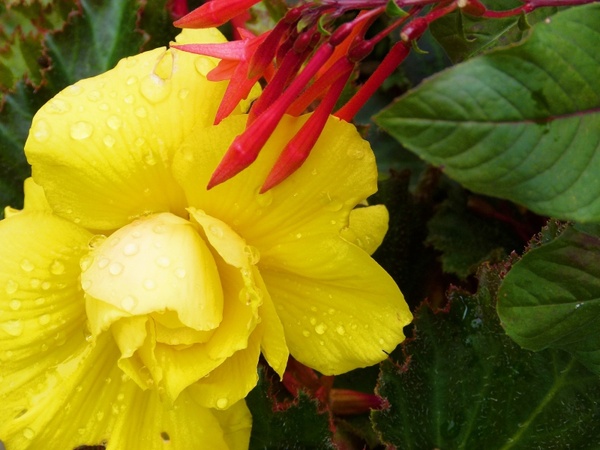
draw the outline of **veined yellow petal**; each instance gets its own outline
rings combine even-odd
[[[261,338],[260,333],[255,332],[249,339],[248,347],[235,353],[224,361],[221,365],[213,370],[208,376],[189,386],[188,391],[193,398],[201,405],[210,408],[225,409],[234,403],[246,397],[249,391],[255,387],[258,380],[257,367],[260,354],[260,344]]]
[[[168,211],[185,216],[185,198],[170,172],[172,157],[182,141],[194,126],[203,127],[211,125],[227,84],[210,82],[204,76],[216,64],[214,59],[179,51],[159,48],[120,61],[115,68],[98,76],[80,81],[62,91],[40,109],[34,118],[25,149],[35,180],[44,188],[48,201],[56,213],[88,228],[103,230],[115,229],[144,214]],[[216,29],[209,32],[195,30],[186,33],[186,38],[198,41],[224,41]]]
[[[0,319],[0,377],[19,373],[11,389],[16,389],[68,355],[73,340],[77,343],[83,341],[86,329],[83,296],[79,282],[79,260],[88,250],[87,244],[91,236],[89,232],[69,222],[46,213],[25,211],[0,222],[0,309],[2,313]],[[1,393],[8,385],[2,381],[0,388]]]
[[[400,291],[389,275],[363,250],[339,237],[317,237],[304,239],[279,246],[275,251],[264,254],[261,263],[261,273],[283,324],[290,352],[298,361],[327,375],[339,374],[356,368],[371,365],[384,359],[404,338],[403,327],[409,323],[412,317]]]
[[[40,211],[51,212],[51,209],[46,199],[43,189],[32,180],[31,176],[24,181],[24,206],[23,210],[30,211]],[[10,207],[5,207],[5,217],[7,218],[20,212],[20,210]]]
[[[350,211],[360,202],[377,190],[377,169],[372,151],[353,126],[334,118],[330,119],[310,155],[302,167],[282,183],[264,194],[258,194],[263,182],[285,144],[309,117],[284,117],[254,163],[232,179],[207,191],[205,187],[211,175],[236,135],[244,131],[245,119],[242,115],[226,119],[218,126],[207,129],[194,129],[175,157],[173,165],[174,174],[186,193],[189,205],[201,209],[208,215],[218,219],[229,225],[249,244],[262,251],[280,243],[322,233],[338,233],[348,225]]]
[[[216,265],[209,249],[191,223],[169,213],[162,213],[142,218],[120,229],[94,248],[92,254],[93,260],[82,274],[82,285],[88,295],[121,310],[123,316],[148,314],[169,311],[177,312],[180,323],[196,330],[211,330],[216,328],[222,320],[223,308],[223,294]],[[98,329],[94,321],[103,321],[103,317],[96,317],[90,309],[88,313],[94,330]]]
[[[384,205],[375,205],[364,207],[358,207],[350,212],[349,221],[349,226],[341,231],[341,236],[345,239],[359,246],[369,254],[373,254],[381,244],[388,228],[389,216],[387,209]]]

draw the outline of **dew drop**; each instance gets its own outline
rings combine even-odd
[[[70,105],[69,103],[64,101],[64,100],[54,98],[47,105],[47,109],[49,113],[56,114],[61,114],[69,111],[70,109]]]
[[[103,257],[99,259],[98,263],[98,267],[101,269],[105,268],[109,265],[110,261],[108,258],[104,257]]]
[[[135,98],[132,94],[125,96],[123,100],[125,103],[130,105],[134,103],[135,99]]]
[[[229,404],[229,400],[226,398],[221,398],[217,400],[216,404],[217,408],[221,409],[225,409],[228,405]]]
[[[37,306],[41,306],[45,304],[46,300],[44,297],[39,297],[34,300],[34,304]]]
[[[123,254],[126,256],[131,256],[137,254],[139,251],[139,246],[135,243],[130,243],[126,245],[125,245],[123,249]]]
[[[119,117],[115,115],[112,115],[107,118],[106,123],[108,127],[116,131],[117,130],[122,126],[122,121]]]
[[[187,274],[186,270],[182,268],[179,268],[175,270],[175,275],[176,277],[181,279],[185,278],[186,274]]]
[[[215,66],[215,64],[207,58],[205,57],[198,57],[195,62],[195,67],[198,73],[204,76],[206,76]]]
[[[328,310],[328,314],[332,315],[335,314],[336,310],[333,308],[329,308]]]
[[[88,100],[95,102],[99,100],[102,96],[101,92],[96,90],[89,92],[87,96]]]
[[[143,284],[144,288],[148,290],[151,290],[155,288],[156,287],[156,283],[151,279],[146,279]]]
[[[311,317],[309,320],[309,321],[311,325],[315,325],[316,323],[316,319],[315,317]]]
[[[298,239],[302,238],[302,233],[298,233],[295,235],[296,239]]]
[[[5,289],[6,293],[10,295],[15,293],[18,289],[19,286],[18,283],[11,279],[9,279],[6,284]]]
[[[365,156],[365,152],[362,148],[354,146],[348,148],[347,153],[348,156],[354,159],[355,159],[359,160],[364,158]]]
[[[315,176],[318,174],[318,170],[316,168],[312,170],[311,173],[314,177]]]
[[[309,337],[310,335],[310,331],[309,331],[305,329],[302,331],[302,335],[305,337]]]
[[[266,192],[262,194],[261,194],[257,192],[256,199],[257,202],[260,206],[265,207],[269,206],[273,201],[273,195],[271,190],[270,190]]]
[[[218,238],[222,238],[224,234],[224,232],[222,228],[217,225],[213,225],[215,224],[209,226],[209,230],[211,234]]]
[[[165,268],[169,266],[171,262],[169,258],[165,256],[161,256],[156,259],[156,264],[160,267],[161,267]]]
[[[38,120],[33,127],[32,132],[34,139],[40,142],[44,142],[50,137],[51,131],[49,124],[44,120]]]
[[[137,77],[133,76],[131,76],[126,80],[126,84],[128,85],[132,85],[136,83],[137,83],[138,80]]]
[[[70,130],[70,135],[72,139],[78,140],[82,140],[86,139],[92,135],[93,131],[93,125],[88,122],[84,121],[80,121],[71,125]]]
[[[108,111],[110,108],[108,104],[106,103],[102,103],[97,107],[102,111]]]
[[[108,269],[110,274],[115,276],[121,274],[123,270],[123,266],[121,263],[117,262],[114,262],[110,264]]]
[[[149,102],[154,103],[158,103],[166,99],[170,93],[171,89],[171,84],[165,82],[165,80],[154,74],[152,74],[145,77],[141,82],[140,86],[140,90],[142,94]]]
[[[154,233],[158,234],[162,234],[165,233],[166,229],[165,225],[160,223],[155,225],[154,225],[152,229]]]
[[[82,271],[83,272],[87,271],[91,266],[93,262],[94,258],[90,255],[86,255],[81,258],[80,263],[80,267]]]
[[[121,302],[121,305],[124,310],[129,312],[133,310],[137,304],[137,302],[135,298],[131,296],[125,296]]]
[[[141,106],[142,107],[138,107],[135,111],[136,116],[140,118],[146,118],[147,116],[147,111],[145,107]]]
[[[40,316],[38,320],[41,325],[46,325],[50,322],[51,318],[49,314],[44,314]]]
[[[142,147],[146,142],[144,138],[140,137],[136,139],[134,143],[137,147]]]
[[[82,288],[84,291],[88,291],[92,286],[92,281],[88,279],[82,281]]]
[[[83,89],[78,85],[71,85],[64,90],[63,93],[69,96],[76,96],[80,95],[83,91]]]
[[[143,159],[146,164],[150,166],[154,166],[157,162],[156,158],[153,151],[151,150],[149,150],[145,152],[143,156]]]
[[[47,291],[52,287],[52,285],[49,281],[45,281],[41,283],[41,289]]]
[[[23,332],[23,323],[19,320],[9,320],[1,323],[0,325],[5,332],[10,335],[16,337],[20,336]]]
[[[35,432],[35,431],[30,428],[25,428],[23,431],[23,435],[26,439],[30,440],[34,439],[36,433]]]
[[[16,311],[20,309],[22,305],[21,301],[20,301],[16,299],[12,299],[9,303],[9,307],[14,311]]]
[[[336,328],[336,332],[340,335],[344,335],[346,332],[345,328],[341,325],[340,325]]]
[[[186,88],[179,90],[178,97],[182,100],[183,100],[187,98],[189,94],[189,89],[184,89]]]
[[[324,334],[327,328],[327,326],[323,323],[321,323],[315,327],[315,332],[320,335]]]
[[[258,249],[253,246],[248,245],[244,247],[244,252],[248,259],[248,262],[252,265],[254,265],[258,263],[260,259],[260,254],[258,250]]]
[[[115,138],[110,135],[105,135],[103,139],[103,142],[106,147],[111,148],[113,147],[116,141]]]
[[[34,270],[35,267],[34,266],[28,259],[24,259],[21,263],[20,266],[22,270],[26,272],[30,272]]]
[[[51,265],[50,268],[50,272],[55,275],[60,275],[64,273],[65,271],[65,265],[61,262],[57,260],[54,260]]]

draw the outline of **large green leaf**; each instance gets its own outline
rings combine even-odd
[[[376,121],[405,146],[429,162],[442,167],[448,175],[474,191],[511,200],[524,205],[540,214],[582,221],[600,221],[600,85],[599,68],[600,64],[600,5],[595,4],[568,9],[535,26],[529,39],[521,45],[474,58],[427,80],[379,115]]]
[[[415,337],[404,344],[403,352],[394,352],[388,360],[382,363],[378,393],[389,401],[389,407],[372,413],[373,421],[384,442],[402,450],[443,449],[528,450],[532,449],[557,450],[568,449],[597,450],[600,440],[600,380],[565,352],[552,350],[535,353],[523,350],[504,334],[495,311],[494,302],[501,268],[481,273],[479,292],[473,296],[454,290],[450,296],[450,304],[444,311],[434,312],[425,304],[415,315]]]
[[[550,347],[567,350],[593,371],[600,373],[600,238],[568,227],[559,237],[526,253],[520,261],[516,263],[503,281],[499,294],[498,312],[508,335],[523,347],[534,350],[539,350]]]

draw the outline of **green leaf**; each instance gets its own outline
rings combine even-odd
[[[529,30],[520,28],[519,24],[523,21],[523,16],[517,16],[493,19],[482,17],[476,17],[465,14],[459,9],[434,21],[430,26],[431,33],[444,49],[452,61],[457,63],[499,46],[505,46],[517,43],[528,36]],[[533,25],[556,13],[557,8],[539,8],[527,16],[527,22]],[[506,10],[521,4],[521,2],[508,2],[504,0],[485,3],[489,9]]]
[[[534,27],[531,37],[522,45],[474,58],[427,80],[377,117],[376,121],[405,146],[429,162],[443,167],[446,174],[473,191],[510,200],[524,205],[539,214],[581,221],[600,221],[600,83],[598,68],[600,64],[600,5],[595,4],[569,9]]]
[[[517,212],[513,210],[505,211],[496,211],[491,203],[487,202],[483,198],[468,197],[467,193],[463,190],[454,189],[450,191],[449,198],[441,205],[427,225],[429,233],[426,243],[442,253],[441,260],[444,272],[457,274],[460,278],[464,278],[475,273],[479,265],[485,261],[498,262],[505,258],[511,251],[521,249],[522,245],[515,232],[506,226],[506,224],[486,215],[494,214],[499,215],[504,214],[509,218]]]
[[[528,252],[514,266],[503,281],[499,294],[498,312],[508,335],[523,347],[533,350],[539,350],[550,347],[567,350],[594,372],[600,374],[600,264],[600,238],[569,227],[559,237]]]
[[[499,281],[500,270],[488,270],[480,273],[480,287],[476,295],[469,295],[455,290],[451,293],[449,306],[443,311],[434,312],[426,305],[417,311],[415,321],[416,335],[403,345],[403,354],[397,355],[382,363],[378,393],[389,401],[389,408],[371,413],[374,423],[384,442],[401,449],[523,449],[597,449],[600,432],[600,384],[599,379],[564,352],[547,350],[537,354],[521,349],[503,333],[493,304]]]
[[[318,402],[301,391],[295,402],[289,402],[283,407],[275,398],[271,381],[263,369],[259,369],[259,383],[248,395],[246,400],[253,417],[253,424],[250,445],[250,449],[303,449],[308,448],[333,449],[329,419],[329,413],[318,411]]]

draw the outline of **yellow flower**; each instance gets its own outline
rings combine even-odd
[[[67,448],[106,442],[108,449],[162,448],[167,440],[173,448],[247,448],[251,419],[242,398],[256,385],[259,354],[282,376],[289,355],[325,374],[336,374],[381,361],[404,337],[402,329],[412,317],[393,279],[369,257],[381,242],[387,228],[387,212],[383,206],[356,207],[375,191],[377,174],[373,153],[351,125],[331,117],[307,162],[285,182],[264,194],[257,193],[282,147],[307,119],[285,117],[254,164],[235,178],[207,192],[205,185],[230,144],[246,125],[242,109],[216,126],[211,125],[227,83],[210,83],[204,76],[216,64],[212,58],[161,48],[121,61],[114,70],[66,88],[36,114],[25,150],[34,176],[27,183],[24,211],[9,210],[0,225],[0,434],[8,449]],[[185,30],[177,42],[224,40],[215,30]]]

